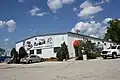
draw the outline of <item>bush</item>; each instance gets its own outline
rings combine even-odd
[[[50,59],[57,59],[54,57],[50,57]]]
[[[58,61],[63,61],[63,58],[61,50],[59,50],[56,55]]]
[[[24,48],[24,47],[20,47],[19,52],[19,59],[24,58],[24,57],[29,55],[27,53]]]
[[[14,47],[11,51],[11,56],[13,59],[14,64],[15,63],[19,63],[19,55],[15,48]]]
[[[95,53],[88,53],[87,56],[88,59],[96,59],[97,58],[97,54]]]
[[[65,41],[62,45],[61,43],[61,48],[60,49],[57,53],[56,56],[58,61],[63,61],[63,59],[68,60],[69,59],[69,55],[67,45],[66,46]]]

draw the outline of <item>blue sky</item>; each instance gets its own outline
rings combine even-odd
[[[77,29],[81,31],[80,34],[82,34],[96,37],[100,37],[101,31],[105,31],[106,29],[106,22],[112,19],[116,18],[120,19],[120,7],[119,9],[120,0],[0,0],[0,37],[1,35],[0,42],[0,46],[3,46],[8,48],[15,47],[15,42],[26,38],[27,37],[32,36],[38,34],[50,33],[63,32],[71,32],[69,31],[75,32],[76,30]],[[87,28],[86,26],[87,24]]]

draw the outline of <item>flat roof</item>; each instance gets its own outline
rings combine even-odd
[[[18,43],[32,38],[40,36],[45,36],[56,35],[67,34],[69,32],[65,32],[63,33],[57,33],[45,34],[37,35],[29,37],[23,40],[18,41],[15,43]]]
[[[104,41],[115,43],[116,42],[109,41],[102,39],[89,36],[80,34],[75,33],[71,32],[65,32],[63,33],[58,33],[46,34],[38,35],[26,38],[26,39],[18,41],[15,43],[19,43],[32,38],[40,36],[46,36],[55,35],[59,35],[64,34],[62,35],[66,34],[75,36],[79,36],[84,37],[91,38],[99,40]]]

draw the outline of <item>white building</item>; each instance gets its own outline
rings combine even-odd
[[[94,43],[99,44],[99,43],[103,45],[103,48],[107,48],[111,46],[109,45],[113,45],[114,43],[109,41],[105,41],[101,39],[87,36],[74,33],[69,32],[65,33],[60,33],[50,34],[40,35],[34,36],[18,42],[16,42],[16,50],[19,51],[19,48],[23,46],[27,52],[27,53],[32,54],[34,54],[44,58],[56,57],[57,48],[58,50],[60,46],[61,48],[61,45],[64,41],[68,47],[68,49],[70,57],[75,57],[75,51],[73,45],[74,41],[77,40],[82,40],[86,39],[90,40]]]

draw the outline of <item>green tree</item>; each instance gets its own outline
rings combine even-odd
[[[64,41],[62,45],[61,43],[61,47],[59,51],[57,52],[56,57],[57,57],[59,61],[63,61],[63,59],[68,60],[69,58],[69,54],[67,46],[65,42]]]
[[[69,54],[67,46],[65,42],[63,42],[63,44],[61,46],[62,53],[63,59],[67,59],[65,60],[69,59]]]
[[[120,30],[120,20],[116,19],[109,21],[108,23],[110,27],[108,27],[107,32],[105,35],[104,39],[109,40],[110,39],[114,42],[118,43],[119,45],[120,41],[120,34],[119,36]]]
[[[24,58],[24,57],[29,55],[27,53],[24,48],[24,47],[20,47],[19,52],[19,59]]]
[[[14,47],[11,51],[11,57],[12,57],[14,62],[17,62],[18,57],[18,53]]]
[[[0,56],[3,55],[4,55],[5,51],[5,49],[0,48]]]
[[[81,39],[79,47],[80,54],[78,59],[81,59],[82,54],[86,54],[88,59],[93,59],[97,57],[97,54],[95,44],[93,43],[89,40],[82,41]],[[82,53],[82,50],[84,50],[84,53]]]
[[[14,57],[15,56],[17,52],[15,48],[14,47],[11,51],[11,57]]]

